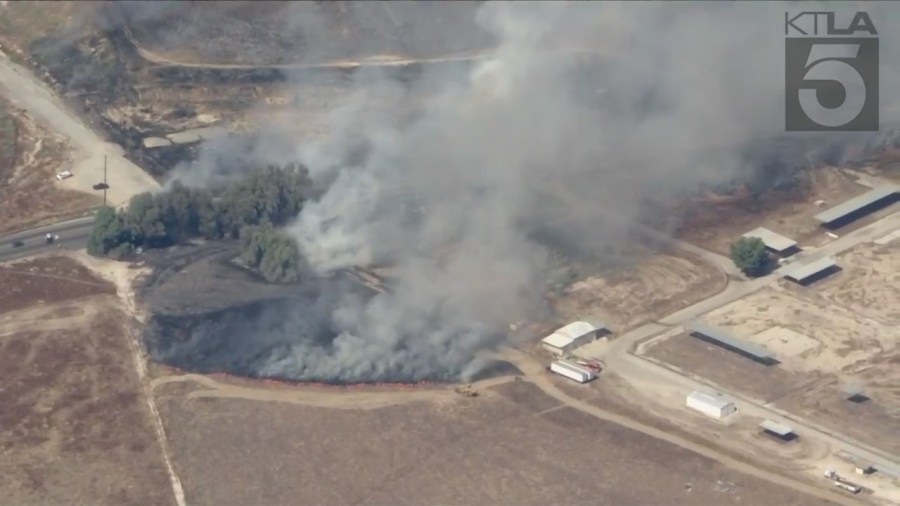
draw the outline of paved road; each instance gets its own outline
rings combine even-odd
[[[47,128],[64,136],[74,150],[71,170],[75,176],[57,184],[61,187],[95,195],[92,185],[103,181],[104,156],[107,158],[109,183],[108,198],[111,203],[118,204],[126,201],[135,194],[158,189],[159,185],[151,176],[126,158],[120,146],[106,142],[88,128],[74,112],[70,110],[58,96],[26,68],[14,63],[0,51],[0,93],[18,107],[24,110]]]
[[[634,348],[640,343],[660,336],[710,311],[727,304],[765,287],[779,278],[785,266],[765,277],[747,281],[731,281],[723,292],[663,318],[659,322],[648,324],[633,330],[612,341],[601,340],[591,343],[576,350],[575,354],[583,358],[601,358],[609,370],[637,385],[656,384],[678,385],[687,390],[701,389],[710,386],[741,401],[741,410],[752,415],[776,420],[785,420],[806,437],[817,439],[826,443],[835,451],[844,450],[881,466],[895,469],[900,468],[900,458],[839,434],[833,433],[810,421],[775,408],[762,401],[729,391],[719,386],[670,369],[633,353]],[[813,250],[803,252],[795,262],[804,262],[824,256],[835,256],[860,244],[872,241],[900,229],[900,212],[895,212],[881,220],[843,236]]]
[[[42,252],[55,250],[59,246],[69,249],[80,249],[85,247],[92,228],[94,220],[93,215],[76,219],[0,237],[0,261],[6,261]],[[47,245],[45,237],[49,233],[60,236],[58,244]],[[11,242],[20,241],[25,245],[18,247],[13,247]]]

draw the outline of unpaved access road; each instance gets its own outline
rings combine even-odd
[[[75,176],[57,184],[64,188],[94,195],[98,193],[92,186],[104,180],[104,156],[107,164],[109,190],[107,196],[111,204],[118,205],[125,202],[136,194],[157,189],[161,186],[147,173],[126,158],[120,146],[106,142],[89,128],[84,123],[58,96],[26,68],[11,61],[6,54],[0,52],[0,93],[16,106],[26,111],[42,124],[64,136],[74,150],[72,166],[59,169],[69,168]]]

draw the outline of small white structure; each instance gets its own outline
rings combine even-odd
[[[73,173],[69,170],[65,170],[56,174],[56,179],[59,181],[73,177]]]
[[[723,419],[737,411],[735,404],[723,398],[720,394],[712,395],[697,391],[693,391],[686,399],[686,407],[693,409],[715,419]]]
[[[587,368],[584,368],[572,362],[561,360],[550,363],[550,370],[555,373],[556,373],[580,383],[585,383],[595,378],[595,373],[591,370]]]
[[[606,328],[604,324],[594,324],[583,321],[577,321],[564,326],[542,340],[543,347],[548,350],[557,355],[564,355],[569,353],[576,348],[586,343],[597,339]]]

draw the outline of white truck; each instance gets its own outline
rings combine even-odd
[[[56,178],[58,181],[62,181],[71,177],[73,177],[73,173],[69,170],[65,170],[56,174]]]

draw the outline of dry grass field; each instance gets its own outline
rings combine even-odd
[[[633,264],[608,272],[587,276],[568,286],[554,304],[558,318],[562,321],[569,321],[594,318],[604,322],[618,334],[664,316],[704,299],[722,290],[726,281],[725,277],[712,266],[692,255],[680,252],[661,252],[653,255],[648,251],[640,251],[631,256],[639,259]]]
[[[54,174],[69,167],[69,149],[64,140],[36,123],[31,117],[4,101],[0,101],[0,172],[0,234],[7,233],[42,224],[58,218],[82,212],[102,203],[102,196],[79,193],[65,188],[66,182],[58,183]]]
[[[5,464],[0,477],[0,494],[5,504],[173,505],[173,496],[130,349],[128,317],[121,311],[114,287],[93,275],[72,260],[59,257],[35,260],[0,267],[0,286],[4,287],[0,305],[0,400],[0,460]]]
[[[421,401],[369,409],[328,409],[277,402],[215,398],[189,398],[190,392],[205,386],[171,383],[157,388],[157,400],[166,424],[178,471],[185,484],[190,504],[240,505],[251,504],[540,504],[818,504],[814,499],[743,476],[693,454],[561,406],[527,382],[510,382],[491,388],[478,397]],[[576,468],[560,457],[569,455],[580,463]]]
[[[828,239],[812,217],[824,210],[870,190],[871,189],[857,183],[855,177],[840,169],[832,168],[820,168],[805,173],[805,191],[788,193],[776,192],[757,201],[728,205],[696,207],[678,232],[680,238],[709,250],[728,256],[730,244],[743,234],[761,226],[797,241],[800,247],[814,246]],[[871,217],[846,228],[850,229],[871,221]]]

